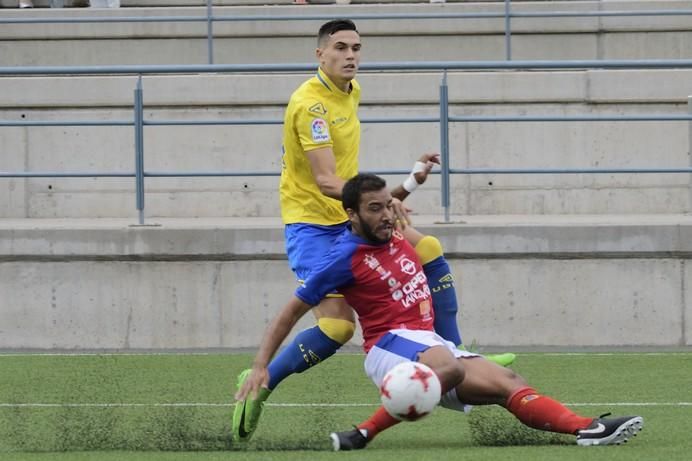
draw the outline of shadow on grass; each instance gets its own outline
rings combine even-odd
[[[512,415],[504,409],[496,406],[489,406],[485,407],[474,407],[469,414],[469,426],[474,443],[483,446],[501,446],[572,445],[576,442],[574,436],[542,431],[530,428],[522,424]]]
[[[246,444],[234,444],[232,440],[230,412],[225,408],[170,407],[127,408],[121,407],[17,407],[0,408],[0,452],[57,452],[114,450],[143,451],[331,451],[331,444],[328,434],[337,428],[344,428],[344,417],[336,412],[303,411],[298,415],[292,412],[273,412],[265,417],[254,439]],[[499,407],[475,407],[468,416],[472,444],[483,446],[561,445],[574,443],[574,437],[535,430],[522,425],[511,415]],[[455,443],[421,435],[419,439],[406,441],[424,447],[427,439],[438,448],[441,442],[451,449],[468,443]]]
[[[10,407],[0,413],[0,452],[38,452],[124,450],[149,451],[216,451],[233,449],[228,414],[190,407],[171,407],[149,408],[137,412],[127,408],[111,407],[98,408],[72,407],[42,408],[25,407]]]

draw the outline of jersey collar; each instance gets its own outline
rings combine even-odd
[[[325,86],[329,91],[346,96],[348,96],[353,89],[353,83],[350,81],[349,86],[350,91],[348,93],[343,91],[335,85],[323,71],[321,68],[319,68],[316,76],[323,86]]]

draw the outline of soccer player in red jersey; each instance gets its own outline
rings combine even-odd
[[[384,180],[372,174],[359,174],[347,182],[342,192],[342,202],[350,224],[327,255],[320,261],[304,283],[269,325],[253,363],[252,370],[236,394],[236,399],[241,400],[252,394],[256,395],[269,381],[268,363],[298,320],[323,298],[325,294],[337,289],[356,312],[363,331],[366,373],[379,388],[387,371],[402,361],[416,361],[426,364],[436,372],[442,384],[441,406],[462,411],[465,405],[497,404],[505,408],[526,425],[537,429],[576,435],[578,445],[607,445],[624,443],[643,427],[643,419],[639,416],[590,418],[576,414],[559,402],[536,391],[525,380],[510,369],[502,367],[476,354],[461,350],[435,333],[432,298],[425,274],[414,249],[396,228],[391,195]],[[381,431],[400,422],[380,407],[371,417],[351,431],[335,432],[330,435],[335,450],[361,449]]]

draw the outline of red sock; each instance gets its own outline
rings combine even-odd
[[[365,421],[356,427],[359,429],[363,429],[367,430],[367,439],[371,440],[380,432],[399,423],[401,421],[391,416],[381,405],[378,410]]]
[[[579,430],[589,426],[594,419],[580,416],[574,413],[559,402],[548,397],[538,394],[533,388],[525,387],[514,392],[507,400],[507,409],[512,413],[523,423],[528,426],[536,429],[562,433],[574,434]]]

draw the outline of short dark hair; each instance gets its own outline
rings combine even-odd
[[[318,35],[318,47],[322,44],[324,40],[335,33],[343,30],[347,30],[354,31],[358,33],[356,26],[353,21],[346,19],[335,19],[337,20],[332,20],[322,25],[319,30]]]
[[[342,205],[344,210],[351,209],[358,211],[361,197],[363,193],[378,191],[384,189],[386,186],[386,181],[382,178],[376,175],[368,173],[359,173],[359,174],[348,180],[345,184],[342,191]]]

